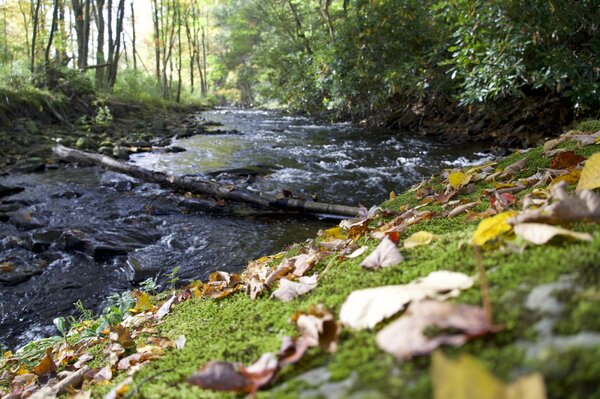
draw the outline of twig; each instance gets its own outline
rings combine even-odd
[[[145,378],[137,384],[136,385],[131,392],[127,394],[124,398],[125,399],[129,399],[133,397],[138,391],[143,384],[147,382],[161,374],[168,372],[171,372],[176,370],[174,369],[165,369],[167,370],[162,370],[151,375]]]

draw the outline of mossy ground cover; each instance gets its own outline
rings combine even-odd
[[[592,242],[578,242],[556,239],[545,245],[508,246],[494,245],[484,248],[481,257],[488,281],[494,323],[503,327],[497,333],[473,340],[458,348],[443,347],[443,352],[450,357],[465,353],[473,355],[498,377],[508,381],[536,371],[542,373],[549,398],[600,398],[600,322],[600,224],[579,222],[571,226],[573,230],[591,233]],[[323,304],[337,315],[343,302],[351,292],[362,288],[408,283],[433,271],[446,270],[478,275],[478,265],[474,247],[469,242],[480,221],[463,215],[452,218],[440,215],[411,226],[403,234],[400,241],[417,231],[428,231],[438,236],[430,245],[401,250],[405,261],[396,266],[370,272],[359,265],[363,256],[353,259],[341,259],[334,255],[322,260],[314,270],[321,275],[316,289],[286,304],[265,295],[252,301],[246,293],[239,292],[223,299],[196,298],[177,304],[156,328],[155,334],[173,339],[183,335],[187,340],[183,350],[169,349],[165,355],[148,363],[135,374],[130,397],[151,398],[217,398],[236,397],[240,394],[203,390],[187,383],[188,377],[208,361],[220,360],[250,364],[266,352],[278,352],[283,337],[298,334],[289,319],[297,310],[307,310],[311,304]],[[285,366],[270,385],[258,393],[258,397],[294,398],[298,397],[399,398],[432,398],[431,359],[425,355],[401,364],[379,349],[374,334],[388,323],[383,322],[373,331],[358,331],[343,327],[335,353],[327,353],[314,347],[296,364]],[[526,178],[548,167],[550,162],[540,147],[524,153],[516,153],[498,162],[496,168],[504,168],[525,157],[528,163],[517,177]],[[531,305],[532,292],[545,284],[556,283],[562,279],[569,282],[549,290],[542,303],[559,303],[558,307],[550,311]],[[383,209],[398,210],[416,206],[420,201],[413,192],[406,192],[384,203]],[[451,301],[479,305],[483,302],[481,287],[477,284]],[[479,181],[465,197],[471,200],[480,198],[482,191],[494,187],[492,182]],[[94,386],[93,397],[101,397],[126,376],[122,371],[108,385]],[[580,148],[569,142],[561,144],[587,158],[599,150],[597,145]],[[365,235],[358,240],[358,245],[368,245],[372,251],[380,241]],[[394,216],[377,216],[370,225],[380,225]],[[491,205],[483,196],[476,212],[484,211]],[[431,204],[419,210],[439,212],[441,206]],[[431,184],[442,186],[444,178],[437,176]],[[297,244],[286,256],[294,256],[302,244]],[[513,207],[520,210],[519,201]]]

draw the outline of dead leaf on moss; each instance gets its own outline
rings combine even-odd
[[[277,371],[278,367],[278,361],[275,355],[271,353],[265,353],[257,362],[245,368],[242,364],[219,361],[213,361],[209,362],[198,371],[194,373],[189,377],[188,382],[201,388],[219,391],[226,391],[253,394],[263,386],[269,383]]]
[[[131,390],[131,385],[133,385],[133,377],[129,376],[124,380],[116,386],[104,396],[104,399],[118,399],[125,398]],[[92,391],[87,391],[90,392]]]
[[[259,295],[267,289],[267,286],[257,278],[253,276],[250,280],[247,285],[247,293],[252,300],[256,299]]]
[[[319,346],[328,352],[332,352],[336,349],[338,337],[340,332],[340,327],[333,314],[321,305],[311,305],[307,312],[298,312],[292,316],[291,320],[295,322],[302,335],[306,341],[308,346],[315,347]]]
[[[553,237],[560,236],[577,240],[589,242],[593,240],[593,236],[587,233],[576,232],[562,228],[546,224],[536,223],[523,223],[514,225],[515,234],[534,244],[541,245],[548,243]]]
[[[450,174],[448,177],[448,181],[451,187],[455,189],[455,190],[465,186],[470,182],[472,178],[472,174],[466,174],[462,172],[458,171],[460,172],[455,172]]]
[[[117,343],[123,347],[123,348],[127,349],[135,345],[132,337],[130,332],[128,328],[124,327],[120,324],[117,325],[110,328],[109,338],[112,342]]]
[[[93,377],[93,381],[98,384],[103,385],[108,384],[112,378],[113,376],[112,370],[110,365],[107,365],[95,373]]]
[[[514,225],[522,223],[538,222],[554,224],[567,223],[581,221],[600,221],[600,197],[592,191],[588,190],[584,190],[571,195],[565,190],[566,184],[562,182],[552,187],[551,192],[551,199],[556,200],[553,203],[539,208],[524,211],[508,220],[508,223]]]
[[[393,241],[386,236],[369,256],[368,256],[359,264],[363,267],[369,269],[380,269],[378,268],[393,266],[398,264],[404,260],[403,256],[401,255]]]
[[[581,169],[574,169],[553,179],[551,184],[557,184],[562,181],[570,185],[574,185],[578,183],[580,179],[581,175]]]
[[[350,254],[346,256],[346,258],[351,259],[357,258],[358,257],[365,253],[369,248],[368,246],[362,246],[354,251]]]
[[[354,291],[347,297],[340,310],[340,319],[343,324],[356,329],[372,328],[385,319],[401,311],[409,302],[422,300],[426,298],[437,299],[443,299],[457,296],[463,290],[470,288],[473,284],[473,278],[461,273],[446,271],[437,271],[431,273],[425,278],[418,279],[408,284],[377,287]]]
[[[478,200],[477,202],[472,202],[457,206],[449,212],[447,216],[450,217],[454,217],[478,205],[479,204]]]
[[[136,299],[136,304],[134,308],[129,310],[132,313],[141,313],[147,311],[154,311],[155,309],[154,305],[150,302],[150,297],[147,292],[135,290],[134,289],[133,294]]]
[[[376,337],[376,341],[379,347],[392,355],[399,361],[406,361],[415,356],[428,354],[441,345],[461,346],[470,338],[484,335],[492,331],[493,327],[489,323],[484,310],[476,306],[425,300],[418,302],[413,302],[402,316],[379,332]],[[460,330],[460,333],[447,334],[443,333],[431,338],[424,334],[426,329],[432,327],[447,330]]]
[[[287,259],[284,259],[281,264],[277,266],[274,270],[272,270],[265,280],[264,284],[267,286],[271,286],[275,282],[279,280],[283,277],[290,273],[294,268],[293,264]]]
[[[600,152],[593,155],[586,161],[579,180],[576,190],[578,192],[585,190],[592,190],[600,187]]]
[[[585,158],[579,155],[573,151],[566,151],[561,153],[556,154],[549,164],[552,169],[570,169],[575,167],[581,162],[585,160]]]
[[[415,233],[414,233],[405,240],[403,245],[405,249],[415,248],[414,247],[427,245],[431,243],[434,239],[435,235],[429,232],[425,231],[420,231]]]
[[[546,399],[546,392],[543,377],[539,372],[522,377],[510,384],[505,384],[490,373],[483,365],[470,355],[461,355],[456,359],[448,359],[441,352],[437,351],[432,354],[432,364],[431,373],[434,399]]]
[[[294,282],[284,278],[280,280],[278,289],[273,292],[271,296],[272,297],[279,299],[284,302],[288,302],[294,299],[298,296],[302,295],[314,289],[317,285],[318,275],[315,274],[309,277],[306,276],[299,278],[297,282]]]
[[[511,230],[512,226],[507,223],[507,220],[516,215],[518,213],[514,211],[506,211],[481,221],[478,226],[472,238],[471,243],[474,245],[481,246],[503,234]]]
[[[172,305],[176,298],[176,295],[172,295],[170,299],[165,302],[158,310],[155,315],[155,318],[160,320],[162,318],[171,311],[170,310],[170,309]]]
[[[183,335],[179,335],[174,341],[176,349],[180,350],[184,348],[186,343],[186,337]]]
[[[56,365],[53,359],[52,354],[52,348],[48,348],[45,353],[44,357],[42,359],[32,370],[33,374],[40,376],[48,374],[56,371]]]
[[[501,179],[505,179],[505,178],[513,176],[519,173],[526,167],[527,163],[527,157],[525,157],[518,161],[514,162],[514,163],[507,166],[504,170],[498,177]]]

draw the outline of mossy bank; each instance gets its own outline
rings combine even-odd
[[[238,292],[221,299],[191,298],[174,306],[161,322],[150,327],[144,336],[187,337],[183,349],[169,349],[163,356],[149,362],[135,373],[126,397],[155,398],[207,398],[236,397],[240,394],[204,390],[188,384],[187,378],[211,359],[250,364],[266,352],[278,352],[282,337],[297,335],[296,327],[288,321],[299,310],[307,310],[312,304],[323,304],[337,316],[342,304],[351,292],[363,288],[407,283],[438,270],[456,271],[471,275],[478,275],[478,257],[470,241],[480,221],[474,214],[484,212],[492,206],[484,190],[494,190],[494,181],[479,180],[453,199],[480,200],[471,213],[450,217],[441,212],[443,205],[433,202],[425,205],[415,190],[391,198],[381,206],[383,210],[368,223],[373,229],[393,219],[397,212],[423,204],[419,211],[430,211],[433,216],[410,226],[400,237],[400,243],[414,232],[425,231],[435,234],[436,238],[431,244],[401,251],[405,260],[398,265],[375,271],[366,270],[359,265],[364,256],[351,259],[330,255],[319,262],[313,270],[321,276],[314,290],[285,304],[264,294],[253,301],[245,292]],[[592,242],[579,242],[555,239],[544,245],[524,244],[518,241],[485,246],[482,250],[482,265],[486,271],[494,323],[502,328],[497,332],[475,339],[458,348],[442,347],[443,354],[452,358],[459,354],[471,354],[500,379],[507,381],[535,372],[542,373],[549,398],[600,398],[600,322],[600,224],[588,222],[578,222],[569,226],[573,230],[592,234]],[[326,353],[318,348],[311,348],[298,363],[284,367],[270,384],[258,393],[258,397],[295,398],[432,398],[431,357],[422,356],[400,363],[378,347],[374,338],[381,325],[373,331],[359,331],[343,327],[336,352]],[[523,152],[517,152],[493,165],[499,171],[522,159],[527,159],[525,167],[515,173],[514,179],[527,178],[549,168],[553,159],[542,147]],[[600,150],[598,143],[583,147],[570,140],[566,140],[556,148],[571,150],[586,159]],[[481,287],[477,284],[460,294],[453,302],[480,305],[483,300]],[[91,384],[92,397],[102,397],[128,375],[115,371],[115,375],[109,384]],[[90,365],[100,367],[107,361],[101,354],[108,344],[100,340],[90,351],[97,355]],[[374,249],[380,241],[365,233],[355,243]],[[447,185],[447,177],[437,175],[427,183],[434,191]],[[520,211],[522,198],[537,188],[532,186],[518,192],[513,209]],[[284,257],[295,256],[307,243],[293,245]],[[272,259],[273,266],[281,260]]]

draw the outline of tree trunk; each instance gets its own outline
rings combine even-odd
[[[178,51],[178,63],[177,67],[178,77],[178,84],[177,89],[176,102],[179,103],[181,99],[182,83],[182,53],[181,30],[181,4],[177,4],[177,21]]]
[[[161,63],[161,56],[160,58],[161,53],[160,32],[159,19],[158,0],[152,0],[152,4],[154,9],[153,12],[154,37],[155,62],[156,68],[156,77],[158,82],[162,81],[161,80],[161,71],[160,67]]]
[[[159,184],[164,187],[177,191],[194,193],[212,197],[216,199],[249,204],[263,208],[277,209],[290,212],[296,212],[312,214],[320,214],[355,217],[359,215],[359,208],[349,206],[309,201],[293,198],[278,198],[272,195],[264,193],[258,193],[241,188],[233,188],[219,184],[207,180],[203,180],[187,176],[180,176],[148,170],[104,155],[88,153],[58,145],[52,151],[61,159],[90,165],[98,165],[113,171],[131,176],[142,180]]]
[[[35,63],[36,43],[38,31],[39,19],[39,13],[41,5],[42,0],[35,0],[35,7],[33,3],[31,4],[32,9],[32,19],[33,29],[31,47],[30,69],[32,73],[34,71]]]
[[[104,65],[106,62],[104,50],[104,31],[105,27],[104,14],[103,15],[105,0],[95,0],[94,7],[94,17],[97,30],[97,40],[96,63],[98,65]],[[106,72],[104,67],[95,68],[95,75],[96,87],[99,89],[104,88]]]
[[[46,48],[44,54],[44,59],[47,66],[50,61],[50,52],[52,45],[57,25],[58,20],[58,16],[59,0],[53,0],[53,10],[51,26],[48,40]]]
[[[133,65],[134,71],[137,71],[137,62],[136,41],[136,37],[135,20],[135,16],[134,9],[133,0],[132,0],[130,4],[131,11],[131,15],[132,37],[132,51]]]

